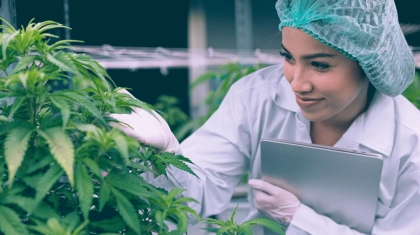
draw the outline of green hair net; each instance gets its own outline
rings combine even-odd
[[[401,94],[414,79],[415,65],[413,55],[405,39],[399,24],[394,0],[277,0],[276,8],[281,22],[279,26],[280,30],[285,26],[300,29],[326,45],[337,50],[350,59],[357,61],[373,85],[381,92],[389,96],[395,96]]]

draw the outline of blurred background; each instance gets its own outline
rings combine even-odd
[[[36,22],[51,20],[70,26],[72,30],[57,30],[51,33],[59,35],[61,39],[70,39],[84,40],[83,44],[72,44],[75,52],[89,54],[105,68],[118,86],[132,88],[131,93],[139,99],[153,105],[161,111],[179,140],[181,141],[206,121],[209,116],[216,110],[231,84],[245,75],[265,66],[279,63],[283,60],[278,53],[281,39],[278,28],[279,21],[274,7],[276,0],[181,0],[177,1],[125,0],[116,1],[104,0],[0,0],[0,16],[17,26],[26,25],[32,18]],[[420,21],[414,1],[398,0],[396,4],[402,29],[418,61],[417,53],[420,49]],[[238,212],[236,219],[241,220],[247,213],[246,192],[246,185],[239,185],[227,212],[216,216],[223,220],[239,202]],[[419,108],[420,86],[418,72],[415,81],[403,94]],[[193,227],[189,234],[203,234]],[[243,183],[248,179],[245,174]]]

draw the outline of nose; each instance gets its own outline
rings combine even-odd
[[[305,71],[305,69],[300,66],[295,65],[291,74],[293,76],[290,83],[293,91],[296,93],[307,93],[312,91],[313,89],[313,85],[310,80],[309,78],[309,74]]]

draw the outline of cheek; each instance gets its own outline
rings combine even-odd
[[[291,83],[293,79],[294,73],[293,67],[285,61],[284,64],[284,75],[288,82]]]

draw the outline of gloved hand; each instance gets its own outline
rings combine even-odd
[[[168,152],[177,154],[181,154],[180,146],[178,141],[171,131],[170,128],[166,122],[159,114],[154,111],[152,111],[154,115],[140,108],[133,108],[133,112],[130,114],[110,114],[111,117],[121,122],[130,125],[128,126],[122,124],[110,123],[110,125],[115,126],[125,133],[129,136],[135,138],[140,142],[159,149],[164,152]],[[128,94],[134,98],[128,91],[124,90],[118,91],[122,93]]]
[[[252,179],[248,181],[249,185],[254,188],[254,202],[255,206],[258,210],[262,211],[275,220],[287,226],[292,220],[294,214],[300,203],[299,199],[293,194],[281,188],[271,184],[265,181],[256,179]]]

